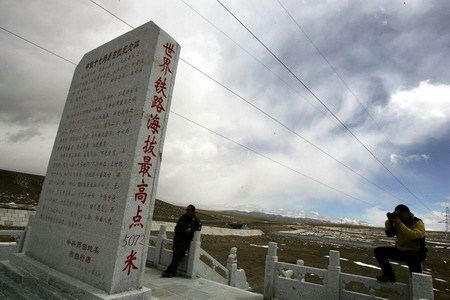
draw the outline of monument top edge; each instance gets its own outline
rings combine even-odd
[[[171,37],[173,41],[177,44],[178,48],[180,46],[178,42],[168,33],[158,25],[152,21],[147,22],[142,24],[138,26],[133,28],[126,32],[114,38],[108,42],[104,43],[89,51],[84,54],[77,64],[76,68],[84,64],[85,60],[92,55],[100,51],[104,48],[107,48],[112,45],[126,41],[130,33],[134,32],[136,33],[142,31],[147,30],[155,32],[162,32],[167,35]]]

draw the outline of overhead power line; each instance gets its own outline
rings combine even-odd
[[[112,16],[118,19],[123,23],[127,25],[132,28],[134,28],[133,26],[128,23],[124,20],[119,17],[104,7],[96,2],[92,0],[87,0],[97,6]]]
[[[339,73],[337,69],[330,61],[326,56],[319,48],[297,20],[293,16],[289,11],[286,6],[282,4],[281,0],[276,0],[280,6],[283,10],[297,27],[299,30],[305,37],[315,50],[323,59],[337,77],[343,86],[344,86],[363,109],[364,111],[369,117],[377,127],[387,142],[394,148],[396,147],[391,140],[384,131],[383,126],[376,119],[372,114],[369,109],[350,87],[350,86],[346,81],[343,76]],[[412,173],[413,177],[414,177],[418,180],[416,173]],[[416,192],[417,195],[417,189]]]
[[[180,60],[185,63],[216,83],[220,85],[235,95],[239,98],[279,124],[286,129],[317,149],[337,162],[348,169],[353,173],[358,176],[362,178],[367,182],[373,185],[397,200],[405,203],[410,204],[408,202],[399,198],[392,193],[353,169],[344,163],[338,160],[325,151],[308,140],[306,140],[295,131],[291,129],[285,125],[280,121],[274,117],[264,111],[226,86],[204,72],[190,63],[186,60],[181,57],[180,56]],[[126,22],[115,14],[105,8],[101,5],[97,3],[94,4],[109,14],[129,27],[133,28],[135,27]],[[338,118],[334,115],[335,119],[342,124]],[[182,0],[188,7],[192,7],[186,3]],[[295,77],[296,77],[294,73],[290,73]],[[94,2],[93,0],[89,0],[90,2]],[[240,48],[245,49],[241,45]],[[216,27],[219,31],[223,32],[222,31]],[[328,112],[332,113],[329,109]],[[207,19],[202,16],[205,20]],[[234,40],[232,41],[237,44]]]
[[[220,0],[216,0],[230,15],[266,49],[299,83],[336,119],[345,130],[349,132],[352,137],[384,168],[403,188],[428,210],[432,211],[421,199],[412,192],[412,190],[405,185],[375,154],[372,150],[361,141],[356,135],[335,113],[313,92],[309,86],[305,83],[289,68],[285,62],[284,62],[257,36],[230,10]]]
[[[341,83],[350,93],[363,109],[370,118],[377,126],[379,130],[380,130],[391,145],[394,145],[390,140],[384,133],[380,124],[377,122],[368,109],[368,108],[359,98],[353,91],[343,77],[336,68],[323,53],[316,45],[314,42],[292,15],[288,10],[282,3],[280,0],[276,0],[284,11],[288,16],[296,25],[297,27],[303,34],[316,51],[324,60],[339,79]]]
[[[273,116],[251,102],[224,84],[214,78],[182,57],[180,57],[180,60],[209,79],[222,87],[258,111],[296,136],[336,162],[350,171],[357,176],[361,178],[366,182],[374,186],[399,201],[404,201],[396,196],[392,193],[386,189],[382,187],[373,181],[352,168],[350,166],[339,160],[326,151],[315,144]],[[225,33],[218,28],[199,13],[192,7],[183,0],[180,0],[185,4],[192,9],[204,19],[218,30],[224,34],[242,49],[248,53],[258,61],[260,61],[248,52],[248,51],[233,40]],[[126,22],[115,14],[105,8],[101,5],[91,0],[88,1],[94,2],[97,6],[109,14],[129,27],[133,28],[135,27]],[[262,64],[270,70],[267,66],[260,62]]]
[[[323,59],[328,65],[338,78],[341,83],[350,93],[363,109],[365,112],[378,128],[381,133],[389,144],[395,148],[395,146],[386,134],[383,127],[375,118],[370,112],[368,108],[353,91],[342,75],[338,72],[337,68],[333,65],[325,55],[314,42],[312,39],[303,28],[300,23],[296,20],[286,7],[280,0],[276,0],[284,11],[288,16],[295,24],[299,30],[306,38],[316,51]],[[418,180],[417,176],[413,171],[412,175]],[[436,214],[433,210],[432,213]]]
[[[291,167],[264,154],[252,148],[238,142],[201,124],[194,121],[187,117],[172,110],[169,112],[179,117],[208,131],[247,150],[276,164],[295,173],[316,183],[343,195],[347,197],[361,202],[371,206],[375,204],[354,196],[334,187],[323,182],[296,169]],[[5,31],[18,38],[25,41],[30,43],[35,46],[46,51],[59,58],[63,59],[70,64],[75,64],[69,60],[63,57],[54,52],[47,49],[23,37],[8,30]]]
[[[261,65],[282,82],[294,93],[300,94],[299,88],[295,88],[279,75],[276,73],[266,64],[237,42],[229,35],[217,26],[192,6],[184,0],[180,0],[181,2],[195,13],[211,26],[215,28],[219,32],[243,51]],[[328,114],[319,107],[312,102],[308,101],[306,102],[334,122],[335,120],[331,119]]]
[[[56,53],[33,42],[5,28],[1,27],[0,28],[0,29],[32,45],[39,48],[44,51],[57,57],[71,64],[76,66],[76,63],[68,59],[61,56]]]
[[[295,88],[284,80],[281,76],[272,71],[266,64],[237,42],[229,35],[191,5],[184,0],[179,0],[185,5],[206,22],[213,27],[238,47],[246,53],[270,72],[286,85],[293,93],[299,93],[298,89]],[[281,1],[277,0],[281,6],[302,32],[316,50],[324,59],[328,63],[330,67],[336,74],[344,85],[363,108],[376,125],[391,146],[395,147],[392,142],[382,130],[381,126],[370,113],[366,106],[363,104],[338,72],[336,68],[332,65],[326,57],[314,43],[300,25],[280,2]],[[396,196],[392,193],[384,188],[381,187],[372,181],[366,178],[362,178],[366,181],[374,185],[381,190],[387,193],[391,196],[400,201],[404,201]],[[315,108],[332,121],[336,121],[339,124],[335,119],[333,119],[325,112],[309,101],[307,103]],[[349,168],[343,163],[333,157],[330,157],[357,175],[361,177],[361,174]],[[212,80],[217,82],[215,79],[206,74],[203,71],[199,70],[198,71]],[[195,68],[194,66],[185,61],[187,63],[192,67]],[[325,155],[329,156],[326,152]]]
[[[198,123],[186,117],[171,110],[171,113],[176,115],[181,118],[218,136],[243,148],[276,164],[295,173],[327,188],[344,195],[345,196],[352,199],[365,203],[369,205],[374,205],[374,204],[357,197],[351,195],[343,191],[333,187],[313,177],[299,171],[299,170],[295,169],[260,152],[255,150],[252,148],[240,143],[235,140],[228,137],[220,133]]]
[[[180,60],[206,77],[231,93],[238,98],[258,111],[268,118],[299,138],[320,152],[333,160],[370,184],[385,192],[399,201],[404,201],[398,198],[390,192],[376,183],[352,168],[350,166],[336,158],[328,152],[317,145],[293,129],[289,127],[276,118],[259,107],[239,94],[223,83],[218,81],[210,75],[205,72],[184,59],[180,57]]]

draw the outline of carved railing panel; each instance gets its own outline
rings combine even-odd
[[[341,288],[341,295],[342,299],[352,299],[357,296],[361,298],[361,295],[365,295],[369,297],[368,299],[385,299],[384,297],[394,298],[401,299],[405,299],[409,298],[409,285],[402,283],[379,283],[376,279],[352,274],[342,273],[340,274]]]
[[[223,278],[228,282],[229,270],[208,253],[202,249],[200,251],[200,262],[204,263],[204,264],[212,270],[212,272]]]

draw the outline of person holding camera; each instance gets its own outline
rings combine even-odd
[[[376,277],[379,282],[395,282],[395,275],[389,260],[406,262],[409,268],[410,272],[422,273],[422,263],[426,257],[427,249],[425,245],[425,227],[423,221],[412,214],[406,205],[400,204],[395,209],[393,213],[388,212],[385,224],[385,232],[388,237],[396,237],[395,247],[390,246],[386,247],[378,247],[374,249],[375,257],[382,271],[382,275]]]

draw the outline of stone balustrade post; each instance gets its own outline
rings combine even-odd
[[[432,282],[432,278],[430,275],[418,273],[412,273],[411,284],[411,291],[412,299],[415,300],[422,299],[433,300],[434,298],[433,286]]]
[[[159,267],[160,261],[161,256],[164,245],[164,239],[168,238],[167,237],[166,232],[166,226],[161,224],[160,229],[155,246],[155,250],[154,254],[153,261],[154,266]]]
[[[326,290],[328,300],[338,300],[340,297],[340,274],[341,270],[340,265],[340,255],[339,251],[330,250],[329,255],[329,262],[327,271]]]
[[[17,247],[17,251],[18,253],[22,253],[23,246],[27,231],[27,228],[25,228],[21,233],[15,236],[16,243]]]
[[[229,272],[228,279],[228,285],[235,287],[236,285],[237,262],[237,249],[236,247],[232,247],[230,251],[230,253],[227,260],[227,266],[226,266]]]
[[[265,265],[264,291],[264,298],[265,300],[272,299],[273,295],[273,285],[275,273],[275,263],[278,262],[277,249],[277,243],[273,242],[269,242],[268,247],[268,251],[266,256]]]
[[[193,239],[190,244],[187,267],[186,276],[190,278],[193,278],[197,276],[197,272],[199,263],[200,256],[201,242],[201,232],[199,231],[195,231]]]
[[[34,217],[34,215],[30,215],[27,226],[25,228],[24,233],[21,239],[20,244],[18,248],[18,252],[23,253],[25,253],[28,247],[30,235],[32,228],[32,224]]]
[[[305,282],[305,275],[303,274],[299,274],[299,278],[298,278],[301,282]],[[296,264],[300,266],[304,266],[304,261],[300,259],[298,259],[296,263]]]

